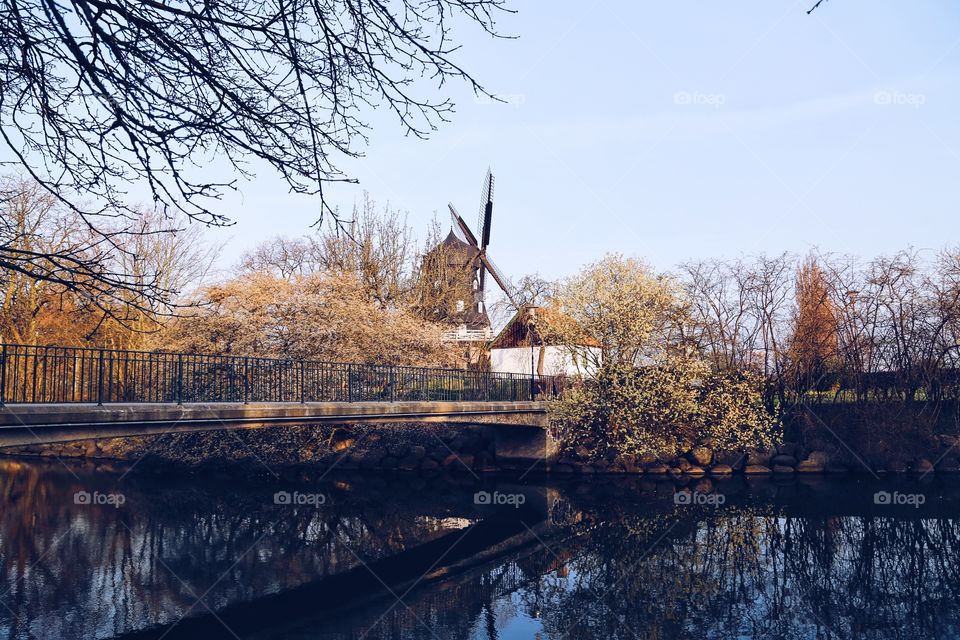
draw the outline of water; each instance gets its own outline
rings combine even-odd
[[[2,459],[0,469],[3,510],[0,516],[0,636],[7,638],[178,638],[334,639],[719,638],[960,638],[960,481],[892,479],[690,482],[678,498],[679,483],[595,477],[581,481],[438,479],[340,476],[293,483],[248,478],[246,474],[192,475]]]

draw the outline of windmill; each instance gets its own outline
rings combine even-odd
[[[486,275],[490,275],[513,304],[513,297],[505,278],[490,258],[487,251],[490,242],[493,207],[494,177],[489,169],[484,180],[477,226],[480,230],[479,241],[451,202],[448,206],[458,238],[472,248],[471,259],[463,265],[473,270],[477,283],[474,289],[474,304],[476,309],[483,309]]]
[[[486,281],[488,274],[505,293],[512,303],[514,299],[506,279],[488,256],[491,233],[494,179],[489,169],[484,179],[478,225],[479,235],[475,234],[452,204],[447,205],[454,225],[445,239],[424,255],[421,264],[421,282],[427,285],[421,289],[421,305],[429,317],[451,328],[443,333],[443,340],[470,344],[468,356],[471,364],[476,364],[485,352],[485,347],[473,348],[480,344],[484,345],[493,337],[491,323],[485,304]]]

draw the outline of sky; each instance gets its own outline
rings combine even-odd
[[[347,209],[366,191],[378,202],[408,212],[410,223],[424,235],[435,213],[447,224],[446,204],[452,201],[471,226],[476,223],[483,174],[491,166],[497,180],[490,256],[511,279],[533,272],[550,279],[564,277],[611,251],[642,258],[661,271],[690,259],[822,250],[868,257],[908,247],[933,250],[959,243],[960,152],[960,3],[950,1],[829,0],[808,16],[813,0],[555,1],[512,0],[516,13],[499,19],[499,30],[513,39],[492,39],[470,25],[455,34],[463,47],[454,58],[505,103],[475,98],[464,85],[444,89],[457,101],[457,113],[426,141],[405,137],[395,118],[384,110],[367,113],[373,128],[362,158],[339,163],[360,185],[337,185],[330,193],[331,202]],[[270,170],[253,165],[259,176],[223,200],[223,211],[237,223],[210,236],[227,243],[220,261],[224,267],[268,236],[306,234],[318,211],[314,199],[292,195]]]

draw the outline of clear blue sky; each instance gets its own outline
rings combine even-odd
[[[474,31],[460,31],[460,63],[509,104],[479,102],[459,86],[457,114],[427,141],[405,138],[389,113],[372,113],[373,135],[364,159],[342,163],[361,186],[336,188],[332,200],[348,208],[362,190],[409,213],[411,223],[424,230],[435,211],[446,217],[446,203],[452,200],[471,225],[475,222],[483,173],[491,165],[497,178],[491,255],[511,277],[537,271],[549,278],[564,276],[609,251],[641,256],[662,270],[689,258],[821,249],[870,256],[907,246],[938,248],[960,241],[960,6],[956,1],[829,0],[810,16],[805,15],[813,0],[634,2],[615,0],[546,2],[514,1],[518,14],[501,19],[500,28],[518,39],[494,41]],[[267,169],[224,204],[238,225],[215,236],[231,239],[223,256],[226,265],[246,248],[275,233],[301,234],[315,217],[315,204],[289,194]]]

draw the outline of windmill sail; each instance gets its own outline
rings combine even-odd
[[[494,184],[494,178],[489,168],[485,178],[481,199],[481,204],[480,215],[478,221],[478,227],[481,232],[481,243],[480,248],[484,249],[489,245],[490,237],[490,227],[492,219]]]
[[[506,279],[489,257],[485,253],[480,256],[485,268],[507,297],[511,303],[516,304],[515,300]]]
[[[494,178],[489,168],[484,180],[481,196],[481,203],[478,221],[478,228],[480,229],[479,262],[477,269],[478,273],[479,287],[481,294],[485,291],[485,286],[487,266],[483,258],[487,247],[489,245],[493,206],[493,200]]]
[[[448,206],[454,225],[453,227],[458,236],[461,236],[464,241],[475,247],[478,245],[476,238],[465,222],[451,203]]]

